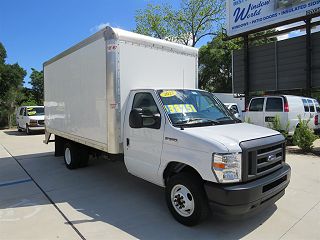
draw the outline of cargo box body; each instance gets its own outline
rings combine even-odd
[[[48,61],[44,65],[45,105],[45,123],[47,132],[75,141],[106,152],[115,154],[123,152],[123,123],[127,98],[130,91],[134,89],[183,88],[197,88],[198,74],[197,66],[198,50],[193,48],[113,28],[107,27]]]

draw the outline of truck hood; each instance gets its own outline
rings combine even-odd
[[[232,124],[209,126],[203,127],[185,128],[184,130],[180,130],[176,137],[178,137],[177,144],[188,148],[195,149],[208,152],[213,150],[217,152],[227,152],[225,151],[235,152],[242,151],[238,143],[245,141],[272,136],[280,134],[279,132],[263,127],[255,125],[244,123],[239,123],[237,124]]]
[[[220,138],[235,142],[239,144],[240,142],[255,139],[275,135],[280,133],[271,129],[251,124],[243,123],[238,124],[231,124],[211,126],[207,127],[189,128],[185,128],[186,132],[187,132],[193,135],[197,135],[206,138],[218,140]]]
[[[29,116],[29,119],[32,120],[44,120],[45,116],[43,115],[39,115],[41,116]]]

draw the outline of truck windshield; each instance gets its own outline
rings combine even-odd
[[[39,116],[44,115],[44,108],[42,107],[27,107],[27,112],[28,116]]]
[[[171,121],[174,126],[184,126],[189,127],[209,125],[216,125],[221,124],[234,123],[239,122],[226,108],[216,97],[209,93],[204,91],[192,90],[158,90],[158,94],[169,117]]]

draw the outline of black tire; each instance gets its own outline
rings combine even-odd
[[[209,208],[208,204],[207,197],[204,190],[202,180],[197,176],[190,173],[184,172],[173,176],[168,180],[165,192],[167,205],[171,213],[176,220],[182,224],[188,226],[192,226],[196,225],[206,218],[209,212]],[[181,185],[187,188],[192,195],[187,195],[189,199],[193,197],[194,206],[194,210],[190,216],[184,216],[179,213],[174,204],[171,198],[171,194],[174,188],[178,187],[180,184]],[[184,198],[182,198],[182,206],[184,206],[183,203]]]
[[[26,124],[26,129],[25,130],[27,135],[30,135],[31,134],[31,130],[29,128],[28,124]]]
[[[64,160],[65,164],[68,169],[75,169],[79,167],[80,167],[81,163],[79,152],[77,148],[77,144],[70,142],[66,142],[64,146]]]
[[[79,146],[78,147],[79,151],[79,155],[80,159],[79,167],[86,167],[88,165],[89,155],[89,148],[87,146],[81,145]]]
[[[64,156],[64,151],[65,139],[59,136],[55,135],[55,155],[56,157],[63,156]]]

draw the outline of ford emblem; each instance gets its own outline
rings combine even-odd
[[[272,161],[276,159],[276,155],[273,154],[268,156],[268,161]]]

